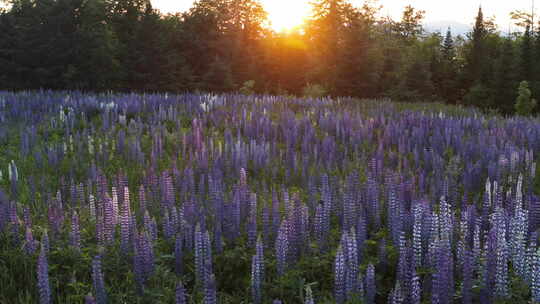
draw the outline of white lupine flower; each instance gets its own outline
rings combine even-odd
[[[59,117],[61,122],[65,122],[65,113],[63,108],[61,105],[60,110]]]
[[[88,151],[90,155],[93,155],[94,153],[94,148],[93,139],[89,134],[88,136]]]
[[[12,160],[9,166],[9,179],[12,180],[17,181],[18,179],[18,170],[14,161],[15,160]]]

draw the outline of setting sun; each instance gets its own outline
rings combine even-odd
[[[268,13],[269,20],[273,29],[277,31],[285,31],[293,28],[302,25],[304,21],[310,14],[310,6],[308,0],[263,0],[262,3],[265,9]]]

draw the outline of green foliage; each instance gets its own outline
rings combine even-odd
[[[252,95],[256,92],[254,91],[255,85],[255,81],[253,80],[249,80],[245,82],[244,83],[242,87],[241,87],[239,91],[241,94],[248,95]]]
[[[517,68],[515,60],[515,53],[514,46],[511,40],[505,39],[501,48],[502,48],[500,56],[495,63],[495,69],[494,78],[492,83],[493,91],[493,97],[488,107],[492,109],[498,109],[505,114],[512,114],[515,106],[507,101],[516,99],[516,88],[518,84],[517,77]]]
[[[482,108],[486,108],[489,106],[491,97],[489,89],[485,85],[481,84],[476,84],[471,88],[464,98],[465,104]]]
[[[519,86],[518,91],[518,96],[516,100],[515,106],[516,114],[524,116],[529,116],[533,114],[533,111],[536,106],[537,102],[536,100],[532,98],[532,94],[527,81],[522,81]]]
[[[328,95],[328,93],[326,89],[321,85],[317,84],[307,84],[303,91],[303,96],[313,98],[320,98]]]

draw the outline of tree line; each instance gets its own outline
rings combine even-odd
[[[472,31],[463,36],[454,36],[449,28],[446,33],[430,33],[422,27],[425,12],[410,6],[405,7],[400,20],[380,16],[381,7],[373,0],[367,1],[359,8],[344,0],[316,0],[312,2],[313,14],[302,27],[282,33],[271,31],[264,7],[256,0],[198,0],[187,13],[163,14],[153,8],[149,0],[10,0],[8,6],[0,12],[0,88],[13,90],[42,88],[99,91],[107,90],[157,92],[212,91],[303,95],[322,94],[368,98],[385,96],[408,101],[443,101],[448,103],[473,105],[485,109],[494,109],[506,114],[513,113],[521,82],[533,98],[540,95],[540,26],[535,26],[532,15],[522,12],[513,12],[513,17],[522,31],[510,34],[501,34],[493,19],[485,18],[480,7]]]

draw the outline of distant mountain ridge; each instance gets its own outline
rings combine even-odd
[[[448,20],[444,21],[431,21],[424,24],[425,29],[429,32],[435,32],[439,31],[443,34],[445,34],[449,26],[451,29],[453,36],[460,35],[464,35],[472,30],[472,25],[468,25],[463,23]]]

